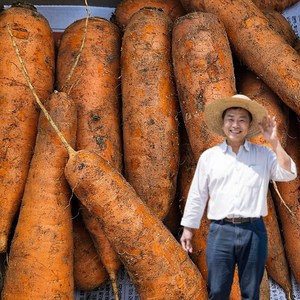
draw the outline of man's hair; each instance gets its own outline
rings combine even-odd
[[[230,107],[226,109],[225,109],[222,114],[222,118],[223,120],[226,113],[229,109],[243,109],[248,112],[250,118],[250,122],[251,122],[253,118],[251,113],[247,109],[240,107]]]

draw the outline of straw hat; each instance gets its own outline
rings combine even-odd
[[[260,104],[244,95],[238,94],[233,96],[225,98],[217,99],[206,105],[204,112],[205,121],[209,129],[221,136],[225,136],[225,135],[222,129],[223,122],[222,115],[225,110],[232,107],[239,107],[247,110],[251,113],[252,117],[252,122],[248,133],[246,137],[248,139],[252,138],[258,135],[260,131],[258,124],[262,120],[264,116],[267,116],[267,110]]]

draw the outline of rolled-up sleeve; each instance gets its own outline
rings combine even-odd
[[[203,154],[198,161],[194,176],[190,187],[187,199],[184,210],[183,216],[181,221],[181,225],[185,227],[195,228],[199,228],[202,217],[205,210],[206,205],[208,198],[208,177],[205,166],[205,159]]]
[[[297,168],[295,163],[291,157],[291,172],[279,166],[275,155],[274,155],[272,163],[271,178],[272,180],[281,182],[285,182],[293,180],[297,177]]]

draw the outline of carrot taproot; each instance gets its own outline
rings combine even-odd
[[[198,12],[194,12],[181,17],[176,20],[173,28],[172,43],[172,54],[175,78],[181,110],[191,146],[196,160],[197,160],[202,152],[208,148],[221,142],[223,139],[210,131],[207,127],[204,120],[204,106],[215,99],[225,97],[236,93],[234,71],[231,52],[225,29],[219,20],[213,14]]]
[[[289,120],[289,110],[287,107],[273,91],[257,76],[249,70],[244,70],[240,72],[237,80],[237,88],[239,92],[246,95],[252,99],[256,101],[266,108],[268,112],[271,116],[275,116],[277,124],[277,128],[278,136],[283,147],[287,146],[286,145]],[[256,137],[251,139],[252,142],[260,144],[271,148],[271,145],[266,141],[262,135]]]
[[[12,44],[8,42],[10,40],[6,25],[9,25],[20,45],[20,52],[26,62],[31,79],[35,85],[40,98],[45,99],[52,93],[54,81],[54,43],[51,29],[47,20],[33,7],[25,4],[16,7],[12,6],[3,10],[0,14],[0,117],[0,182],[0,252],[5,252],[7,248],[8,237],[10,233],[12,224],[19,209],[33,151],[36,136],[39,110],[19,68]]]
[[[121,262],[117,254],[112,247],[104,232],[103,227],[100,220],[96,217],[84,207],[82,207],[81,212],[84,223],[91,236],[92,239],[95,245],[95,248],[99,256],[101,261],[105,268],[109,276],[115,298],[115,300],[119,299],[118,285],[117,281],[118,277],[117,278],[118,273],[117,273],[121,266]]]
[[[39,122],[36,142],[26,183],[18,220],[9,253],[8,265],[1,299],[53,299],[57,298],[64,299],[72,299],[74,291],[73,268],[73,252],[72,223],[70,199],[71,191],[64,176],[64,168],[68,157],[68,153],[45,116],[41,114]],[[62,133],[71,145],[75,146],[76,124],[76,110],[74,102],[64,93],[54,92],[45,104],[46,108]]]
[[[266,264],[266,269],[269,276],[278,284],[282,287],[286,295],[286,299],[291,299],[292,291],[291,281],[288,263],[286,257],[280,229],[278,217],[270,190],[269,190],[267,195],[268,211],[268,215],[264,219],[266,225],[266,229],[268,234],[268,254]]]
[[[65,169],[65,175],[72,189],[80,201],[94,214],[100,218],[107,236],[119,256],[138,292],[141,299],[207,299],[205,282],[196,267],[188,257],[177,241],[150,209],[140,198],[135,191],[120,173],[115,170],[106,160],[92,152],[82,150],[71,154]],[[99,195],[104,196],[100,199]]]
[[[277,182],[276,185],[271,185],[274,202],[279,216],[282,229],[285,251],[289,266],[295,279],[298,284],[300,283],[300,260],[299,256],[300,250],[300,207],[299,203],[300,195],[300,178],[299,175],[295,180],[288,182]],[[300,146],[300,137],[299,135],[300,129],[298,116],[291,111],[289,119],[290,123],[289,128],[287,144],[285,150],[291,156],[295,162],[297,167],[297,174],[299,174],[300,156],[299,148]]]
[[[74,250],[74,282],[76,289],[85,291],[92,290],[99,287],[105,283],[108,279],[108,274],[99,256],[93,241],[88,230],[87,230],[80,214],[77,214],[73,219],[73,228]]]
[[[172,23],[169,17],[163,12],[154,8],[144,8],[134,14],[126,28],[123,37],[121,59],[122,102],[124,163],[125,177],[141,198],[161,220],[165,217],[175,196],[179,156],[178,125],[177,119],[178,107],[175,86],[173,79],[171,59],[171,33]]]
[[[133,14],[143,8],[147,7],[151,7],[160,9],[171,18],[172,21],[175,21],[179,17],[186,13],[179,0],[121,0],[117,6],[111,19],[114,22],[121,28],[124,30],[128,24]]]
[[[63,33],[58,50],[57,67],[57,81],[60,89],[68,91],[76,103],[78,110],[78,129],[76,150],[85,149],[95,152],[105,158],[118,170],[122,172],[122,151],[120,109],[120,59],[121,37],[119,28],[106,19],[94,17],[89,19],[87,24],[85,19],[78,20],[69,26]],[[113,249],[109,246],[109,242],[101,230],[101,223],[96,230],[95,224],[100,223],[92,215],[85,211],[83,220],[88,230],[91,230],[96,249],[109,275],[114,288],[116,285],[117,272],[121,264]],[[80,53],[80,59],[76,65],[71,79],[68,78],[76,57],[74,54]],[[82,40],[85,35],[84,46],[81,50]],[[114,289],[116,299],[118,299],[116,287]],[[82,213],[87,209],[81,207]],[[87,91],[86,86],[90,87]]]
[[[267,9],[263,9],[262,11],[269,21],[270,27],[282,36],[289,45],[294,46],[297,40],[297,36],[291,25],[287,19],[279,12],[274,10]]]
[[[300,56],[282,37],[270,27],[268,20],[261,10],[250,0],[201,0],[197,6],[206,11],[217,15],[224,25],[233,51],[238,57],[246,65],[264,81],[280,98],[289,107],[298,114],[300,114]],[[278,59],[278,57],[284,57],[284,59]]]

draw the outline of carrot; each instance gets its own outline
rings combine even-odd
[[[274,10],[264,9],[263,12],[269,21],[270,27],[282,36],[289,45],[294,46],[297,40],[297,38],[296,34],[291,25],[285,17],[279,12]]]
[[[70,198],[71,192],[64,176],[64,169],[68,155],[65,148],[44,115],[40,117],[37,138],[22,201],[18,220],[10,250],[7,270],[1,299],[53,299],[57,298],[64,299],[73,299],[74,288],[73,271],[73,246]],[[52,93],[50,99],[44,104],[62,133],[71,145],[75,145],[76,121],[76,108],[72,100],[63,93]]]
[[[8,23],[20,45],[20,52],[28,66],[28,71],[41,99],[46,99],[52,92],[54,80],[54,44],[51,29],[46,19],[31,6],[21,6],[7,8],[0,13],[0,120],[0,182],[0,252],[5,252],[7,248],[8,236],[20,205],[28,172],[36,135],[39,111],[29,89],[19,68],[12,44],[8,42],[9,38],[7,30]]]
[[[81,215],[76,215],[73,220],[74,253],[74,279],[75,287],[80,290],[92,290],[99,287],[105,283],[108,278],[108,274],[97,252],[96,248],[92,239],[88,231],[83,222]]]
[[[278,129],[278,134],[281,144],[285,147],[286,145],[288,129],[289,117],[288,119],[289,110],[286,106],[274,92],[258,77],[252,72],[248,70],[243,70],[243,72],[239,73],[237,84],[237,88],[239,92],[246,95],[259,103],[267,109],[268,113],[276,118]],[[254,142],[271,148],[271,144],[267,143],[263,136],[260,135],[250,140]]]
[[[254,3],[261,9],[273,9],[280,12],[298,2],[298,0],[253,0]]]
[[[116,25],[104,19],[96,17],[91,17],[88,22],[87,33],[85,43],[82,51],[80,50],[86,26],[86,19],[81,19],[68,26],[62,35],[57,57],[56,71],[58,90],[67,92],[74,100],[76,104],[78,112],[78,125],[76,145],[76,150],[87,149],[97,152],[112,163],[117,169],[121,170],[122,166],[122,147],[120,121],[120,90],[119,86],[120,66],[120,57],[121,39],[120,32]],[[70,71],[73,67],[77,54],[81,51],[80,59],[70,79],[69,78]]]
[[[250,0],[237,0],[233,1],[217,0],[201,0],[199,3],[199,10],[204,7],[205,11],[216,14],[224,24],[226,31],[234,53],[255,73],[276,93],[285,104],[298,114],[300,114],[300,57],[294,49],[284,41],[280,35],[270,28],[269,22],[261,10]],[[284,59],[277,59],[280,57],[284,57]]]
[[[290,182],[277,182],[275,187],[272,184],[272,194],[274,198],[274,202],[281,222],[284,244],[287,259],[291,270],[297,283],[300,284],[300,261],[299,257],[300,249],[300,225],[299,221],[300,217],[300,208],[299,204],[300,194],[300,178],[298,174],[296,179]],[[296,164],[298,173],[299,175],[300,156],[299,148],[300,146],[300,138],[299,134],[300,130],[298,116],[291,111],[290,118],[290,123],[287,144],[285,149],[288,154],[292,157]],[[274,190],[274,187],[279,188]]]
[[[105,19],[93,17],[88,19],[87,29],[86,27],[86,19],[82,19],[75,22],[66,29],[61,37],[61,41],[58,49],[57,68],[58,85],[60,89],[68,91],[76,103],[78,110],[78,129],[76,150],[86,149],[97,153],[108,160],[114,167],[120,171],[122,170],[122,152],[120,110],[119,88],[121,35],[118,27]],[[99,223],[92,214],[83,211],[87,210],[83,206],[81,210],[84,216],[84,222],[87,228],[93,236],[93,240],[96,242],[96,249],[101,258],[102,262],[107,270],[114,287],[116,286],[117,272],[120,266],[120,262],[117,257],[113,249],[109,246],[109,242],[101,230],[101,225],[96,229],[95,224]],[[80,59],[75,68],[71,79],[69,79],[69,73],[73,66],[76,57],[73,53],[80,54]],[[87,30],[84,46],[81,50],[82,40],[86,29]],[[114,288],[116,300],[118,299],[116,287]],[[89,86],[88,90],[85,88]]]
[[[112,248],[111,244],[107,238],[103,229],[103,227],[99,219],[97,218],[84,207],[83,207],[81,211],[82,216],[85,224],[88,230],[95,245],[95,248],[100,258],[102,263],[105,267],[110,279],[115,297],[115,300],[119,300],[119,295],[117,281],[117,273],[120,268],[121,264],[116,252]]]
[[[124,158],[125,177],[141,198],[161,220],[165,217],[175,196],[179,156],[177,110],[177,101],[175,87],[172,77],[171,50],[171,32],[172,24],[170,18],[163,12],[155,8],[151,9],[144,8],[133,15],[124,33],[122,45],[121,63],[123,122]]]
[[[112,21],[116,23],[120,28],[124,30],[128,24],[132,15],[141,9],[147,7],[151,7],[160,9],[171,18],[172,21],[186,13],[179,0],[121,0],[117,6],[112,17]]]
[[[100,218],[107,236],[117,252],[138,292],[141,299],[207,299],[205,283],[201,275],[173,236],[143,202],[121,174],[116,171],[106,160],[89,151],[81,150],[71,155],[65,169],[65,175],[73,191],[84,205],[94,214]],[[101,200],[98,195],[104,196]]]
[[[268,205],[268,214],[265,218],[266,229],[268,234],[268,253],[266,265],[267,272],[270,277],[278,284],[282,287],[285,292],[287,299],[291,299],[292,291],[291,280],[289,272],[289,268],[285,253],[284,247],[279,226],[279,221],[277,218],[277,214],[272,196],[269,189],[267,197]]]
[[[235,94],[235,79],[231,52],[224,27],[221,23],[214,15],[206,13],[194,12],[177,19],[174,25],[172,40],[172,53],[175,77],[179,100],[183,116],[184,122],[196,161],[202,152],[208,148],[221,142],[223,139],[210,131],[207,127],[204,120],[204,111],[205,105],[216,99]]]

